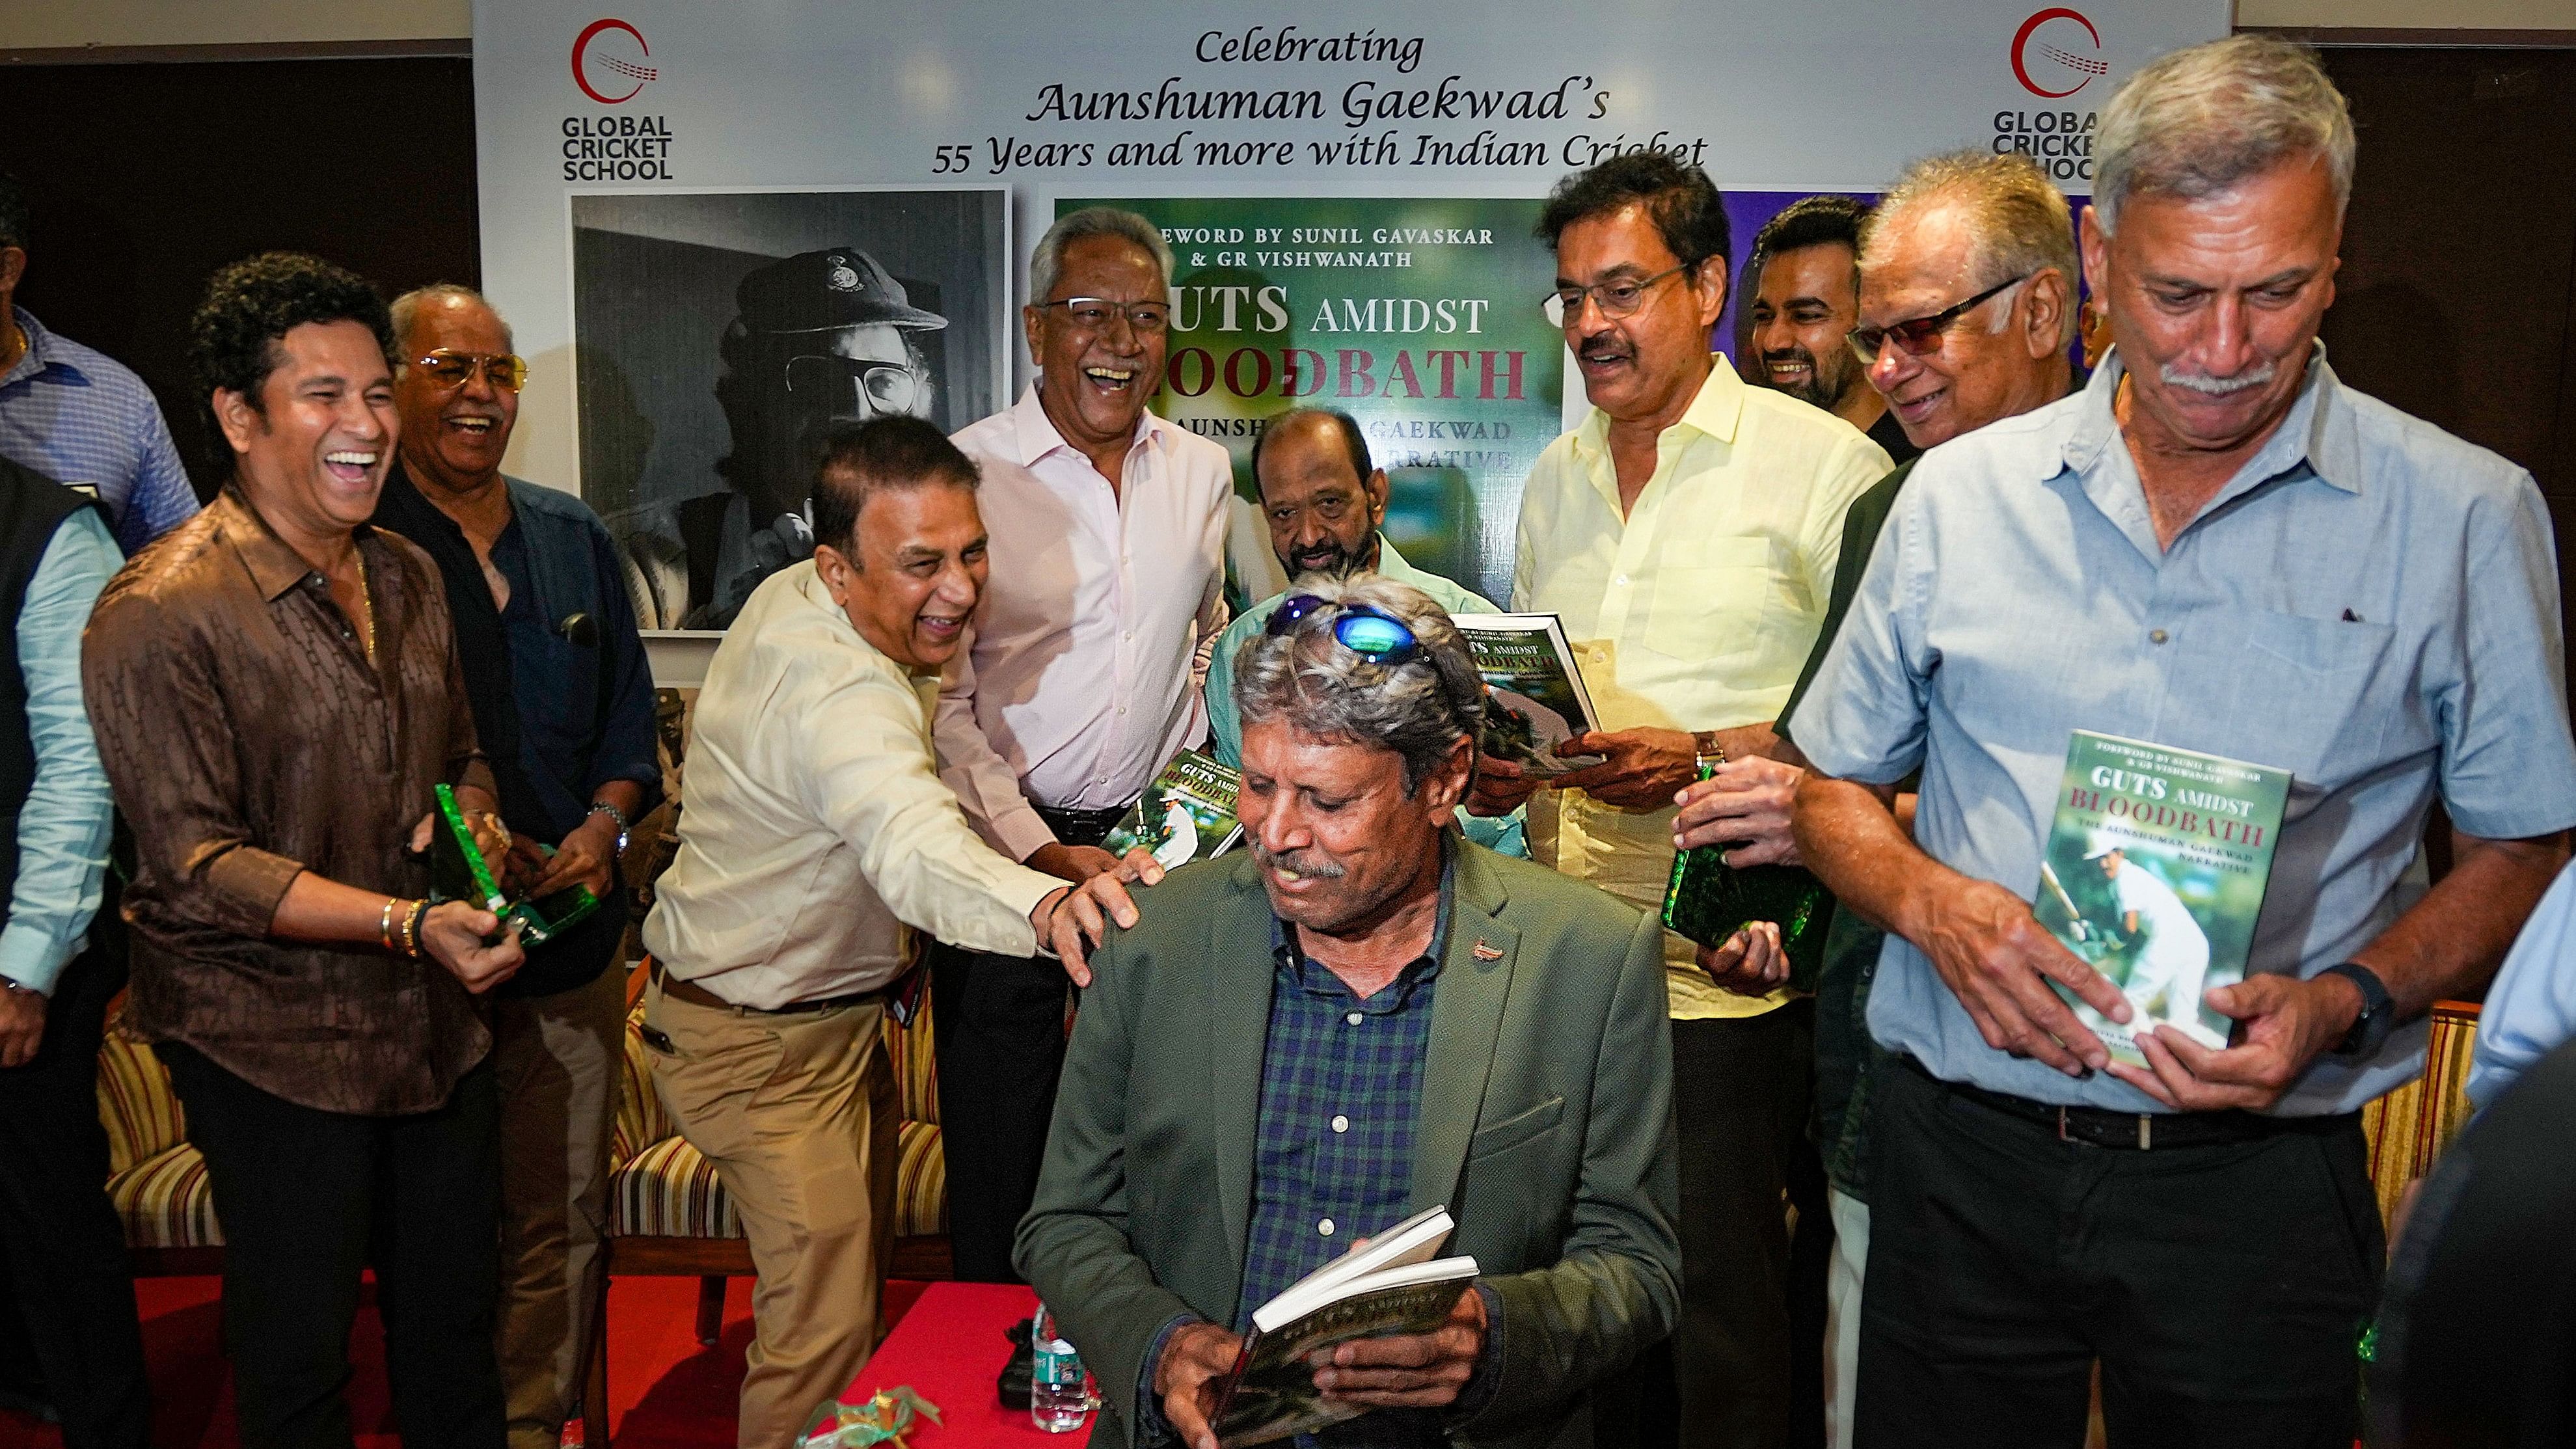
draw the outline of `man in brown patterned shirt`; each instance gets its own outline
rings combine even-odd
[[[215,504],[132,560],[104,593],[84,639],[84,685],[113,793],[134,834],[140,865],[124,900],[134,957],[126,1023],[157,1044],[208,1166],[225,1238],[225,1317],[244,1443],[349,1449],[346,1347],[365,1265],[376,1265],[404,1443],[500,1449],[505,1439],[491,1328],[497,1280],[497,1113],[481,994],[519,965],[515,936],[487,945],[496,917],[462,902],[428,905],[429,868],[412,850],[426,843],[434,784],[454,784],[488,855],[505,846],[460,676],[439,573],[420,548],[367,524],[395,448],[391,336],[386,307],[363,279],[310,257],[271,253],[219,270],[192,324],[192,362],[236,472]]]

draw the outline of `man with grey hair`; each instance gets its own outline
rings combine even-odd
[[[396,452],[372,520],[419,545],[437,566],[445,588],[459,674],[514,843],[516,883],[548,893],[582,884],[602,906],[529,952],[524,968],[492,993],[493,1071],[500,1104],[501,1280],[496,1339],[512,1449],[552,1449],[576,1408],[604,1277],[610,1146],[624,1051],[625,973],[612,970],[629,918],[616,867],[628,824],[641,815],[659,786],[652,679],[609,530],[580,498],[502,473],[527,370],[503,318],[473,289],[445,283],[405,293],[390,306],[399,358],[393,399],[401,420]]]
[[[2340,384],[2315,341],[2332,289],[2355,142],[2345,104],[2309,51],[2242,35],[2163,57],[2124,84],[2105,112],[2082,245],[2115,345],[2081,394],[1934,449],[1897,502],[1848,618],[1790,724],[1815,772],[1799,784],[1793,827],[1801,854],[1846,904],[1891,931],[1867,1007],[1874,1039],[1907,1059],[1873,1088],[1872,1255],[1862,1317],[1857,1424],[1866,1444],[2067,1444],[2081,1435],[2096,1360],[2111,1444],[2348,1445],[2356,1429],[2355,1329],[2373,1314],[2383,1255],[2358,1108],[2422,1070],[2430,1003],[2479,990],[2563,858],[2576,799],[2548,518],[2527,472]],[[2291,789],[2240,981],[2203,992],[2201,1024],[2233,1034],[2224,1048],[2139,1020],[2143,1067],[2115,1060],[2060,993],[2125,1024],[2139,1016],[2118,988],[2038,923],[2031,910],[2074,731],[2115,735],[2287,770]],[[2437,796],[2454,824],[2454,868],[2427,891],[2405,883]],[[1915,770],[1922,784],[1910,832],[1889,804]]]
[[[1968,150],[1918,159],[1902,172],[1861,230],[1859,326],[1845,344],[1918,450],[2056,401],[2072,389],[2068,349],[2077,275],[2073,226],[2066,200],[2028,156]],[[1861,1018],[1884,935],[1851,911],[1832,919],[1816,996],[1816,1098],[1832,1228],[1832,1261],[1827,1275],[1824,1385],[1827,1435],[1839,1449],[1850,1444],[1861,1291],[1868,1247],[1866,1106],[1871,1082],[1886,1063]],[[1914,469],[1910,458],[1854,501],[1847,512],[1824,627],[1782,715],[1783,761],[1731,760],[1711,781],[1688,786],[1677,824],[1686,845],[1725,845],[1740,864],[1797,862],[1789,805],[1801,772],[1788,716],[1794,713],[1839,631],[1890,511]],[[1909,790],[1896,800],[1899,819],[1910,819],[1915,799]]]
[[[1239,653],[1232,691],[1243,721],[1241,814],[1250,849],[1181,870],[1138,896],[1145,921],[1103,943],[1076,1027],[1036,1204],[1018,1234],[1018,1261],[1101,1383],[1105,1409],[1094,1443],[1215,1445],[1210,1399],[1257,1307],[1352,1244],[1438,1205],[1458,1221],[1447,1253],[1473,1255],[1481,1273],[1435,1332],[1352,1340],[1313,1373],[1326,1405],[1367,1418],[1315,1436],[1323,1445],[1588,1445],[1590,1386],[1668,1332],[1678,1308],[1677,1153],[1660,925],[1602,892],[1463,840],[1451,820],[1472,776],[1485,693],[1457,630],[1431,599],[1406,585],[1370,578],[1304,583]]]
[[[1037,243],[1023,323],[1039,376],[1013,407],[960,431],[954,441],[981,466],[993,581],[974,618],[974,636],[944,677],[935,731],[944,774],[975,826],[997,850],[1036,869],[1078,882],[1115,864],[1098,843],[1174,754],[1207,738],[1201,692],[1211,651],[1226,622],[1222,554],[1233,475],[1226,450],[1147,411],[1162,381],[1170,321],[1171,251],[1151,222],[1133,213],[1097,206],[1061,217]],[[1064,1044],[1065,978],[1054,962],[941,947],[933,959],[934,1003],[956,1275],[969,1281],[1012,1281],[1011,1236],[1034,1191]]]

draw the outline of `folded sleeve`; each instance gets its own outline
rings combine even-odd
[[[2439,700],[2441,734],[2440,789],[2446,809],[2458,828],[2489,839],[2516,839],[2548,834],[2576,824],[2576,743],[2570,737],[2556,567],[2548,512],[2530,474],[2517,471],[2511,489],[2478,500],[2468,516],[2468,569],[2461,597],[2464,669]]]
[[[2564,869],[2522,930],[2486,996],[2478,1026],[2465,1095],[2482,1112],[2525,1071],[2576,1034],[2576,863]]]
[[[0,940],[0,974],[27,988],[49,994],[62,968],[81,951],[101,899],[113,806],[83,698],[80,659],[82,630],[99,595],[123,560],[117,544],[95,510],[84,506],[63,523],[49,542],[24,596],[16,624],[17,653],[25,686],[27,725],[35,759],[35,775],[15,823],[18,864]]]

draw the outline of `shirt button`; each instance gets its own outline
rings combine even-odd
[[[1629,577],[1623,574],[1616,576],[1614,582],[1620,586],[1626,586],[1629,582]]]
[[[2149,636],[2151,643],[2161,645],[2168,642],[2169,636],[2166,630],[2159,628],[2150,631]]]
[[[1122,633],[1122,641],[1133,641],[1133,631],[1127,631]]]
[[[1331,1130],[1337,1134],[1344,1133],[1348,1130],[1349,1120],[1346,1115],[1336,1115],[1331,1120]]]
[[[1353,1025],[1359,1025],[1363,1019],[1362,1013],[1355,1011],[1346,1014],[1346,1023]]]
[[[1331,1237],[1335,1230],[1335,1224],[1329,1217],[1319,1221],[1317,1228],[1319,1235],[1325,1237]]]

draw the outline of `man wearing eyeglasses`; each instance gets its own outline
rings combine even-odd
[[[1858,327],[1835,343],[1890,407],[1886,418],[1923,449],[2055,401],[2069,391],[2076,257],[2067,201],[2027,157],[1971,150],[1915,161],[1894,182],[1860,230]],[[1850,1444],[1860,1301],[1868,1244],[1865,1102],[1886,1055],[1869,1040],[1862,1014],[1884,936],[1854,912],[1834,915],[1816,993],[1816,1095],[1832,1228],[1832,1261],[1827,1284],[1826,1428],[1837,1446]],[[1711,780],[1688,787],[1675,825],[1685,847],[1724,846],[1739,864],[1798,863],[1789,809],[1801,773],[1789,722],[1837,633],[1886,519],[1914,466],[1910,458],[1850,505],[1824,627],[1782,717],[1782,758],[1732,761]],[[1897,818],[1912,820],[1913,795],[1897,797]]]
[[[837,247],[794,255],[753,270],[736,287],[737,316],[719,343],[725,370],[715,390],[730,432],[733,451],[717,465],[726,489],[682,502],[627,542],[644,627],[725,629],[759,583],[780,569],[811,555],[814,539],[805,513],[810,481],[825,441],[835,428],[885,416],[914,416],[941,422],[932,371],[918,338],[948,326],[946,317],[913,305],[902,282],[869,253],[856,247]]]
[[[1077,883],[1116,865],[1098,843],[1174,754],[1207,738],[1201,692],[1213,647],[1226,622],[1222,561],[1232,469],[1224,448],[1152,414],[1146,405],[1163,380],[1170,314],[1171,251],[1151,222],[1133,213],[1097,206],[1058,219],[1032,256],[1024,335],[1040,375],[1014,406],[955,435],[982,469],[993,581],[975,616],[973,644],[950,665],[937,714],[942,772],[983,836],[1010,858]],[[1064,1047],[1065,977],[1055,962],[943,948],[934,959],[935,1013],[956,1274],[965,1280],[1012,1281],[1011,1237],[1034,1192]]]
[[[1541,781],[1490,757],[1479,767],[1479,814],[1528,801],[1532,857],[1652,910],[1659,907],[1673,860],[1673,800],[1703,765],[1772,752],[1772,723],[1817,633],[1840,546],[1844,508],[1889,469],[1887,455],[1847,422],[1774,391],[1749,387],[1707,344],[1726,297],[1728,239],[1722,200],[1703,172],[1653,153],[1623,156],[1561,182],[1543,213],[1539,233],[1557,253],[1558,288],[1544,303],[1575,355],[1593,411],[1543,452],[1523,496],[1513,608],[1561,615],[1604,729],[1566,742],[1563,753],[1603,757],[1532,794]],[[1684,1444],[1785,1444],[1789,1417],[1784,1176],[1807,1128],[1811,1013],[1787,988],[1758,978],[1773,941],[1759,929],[1740,934],[1705,966],[1691,941],[1666,935],[1677,1095],[1681,1101],[1683,1305],[1671,1352]]]
[[[1857,1432],[1873,1445],[2066,1444],[2081,1435],[2096,1361],[2110,1444],[2348,1445],[2356,1432],[2355,1328],[2374,1313],[2384,1256],[2358,1109],[2422,1071],[2430,1004],[2480,990],[2564,856],[2576,800],[2549,516],[2528,472],[2341,384],[2316,341],[2334,286],[2357,146],[2347,105],[2310,51],[2240,35],[2169,55],[2139,70],[2105,105],[2081,246],[2115,343],[2081,394],[1933,449],[1896,502],[1846,621],[1791,723],[1816,772],[1800,783],[1793,824],[1802,854],[1845,904],[1891,930],[1868,999],[1872,1037],[1906,1059],[1871,1084],[1872,1250],[1861,1315]],[[2143,1020],[2116,987],[2035,923],[2031,911],[2076,729],[2273,766],[2293,779],[2242,981],[2206,992],[2204,1019],[2234,1030],[2220,1048]],[[2453,824],[2454,864],[2429,890],[2410,875],[2437,795]],[[2115,1061],[2059,993],[2137,1026],[2145,1067]],[[1921,771],[1911,828],[1890,808],[1900,781]]]
[[[504,476],[501,470],[527,371],[498,312],[470,288],[441,284],[401,295],[390,308],[400,355],[393,396],[401,422],[396,458],[378,500],[373,522],[419,544],[440,568],[463,686],[514,843],[513,884],[546,895],[581,884],[603,902],[590,916],[529,951],[523,968],[495,992],[493,1065],[501,1115],[502,1269],[497,1345],[513,1449],[551,1449],[576,1407],[604,1262],[608,1155],[623,1061],[624,973],[611,971],[629,914],[615,868],[628,823],[641,815],[658,783],[652,683],[612,540],[599,518],[576,496]]]

